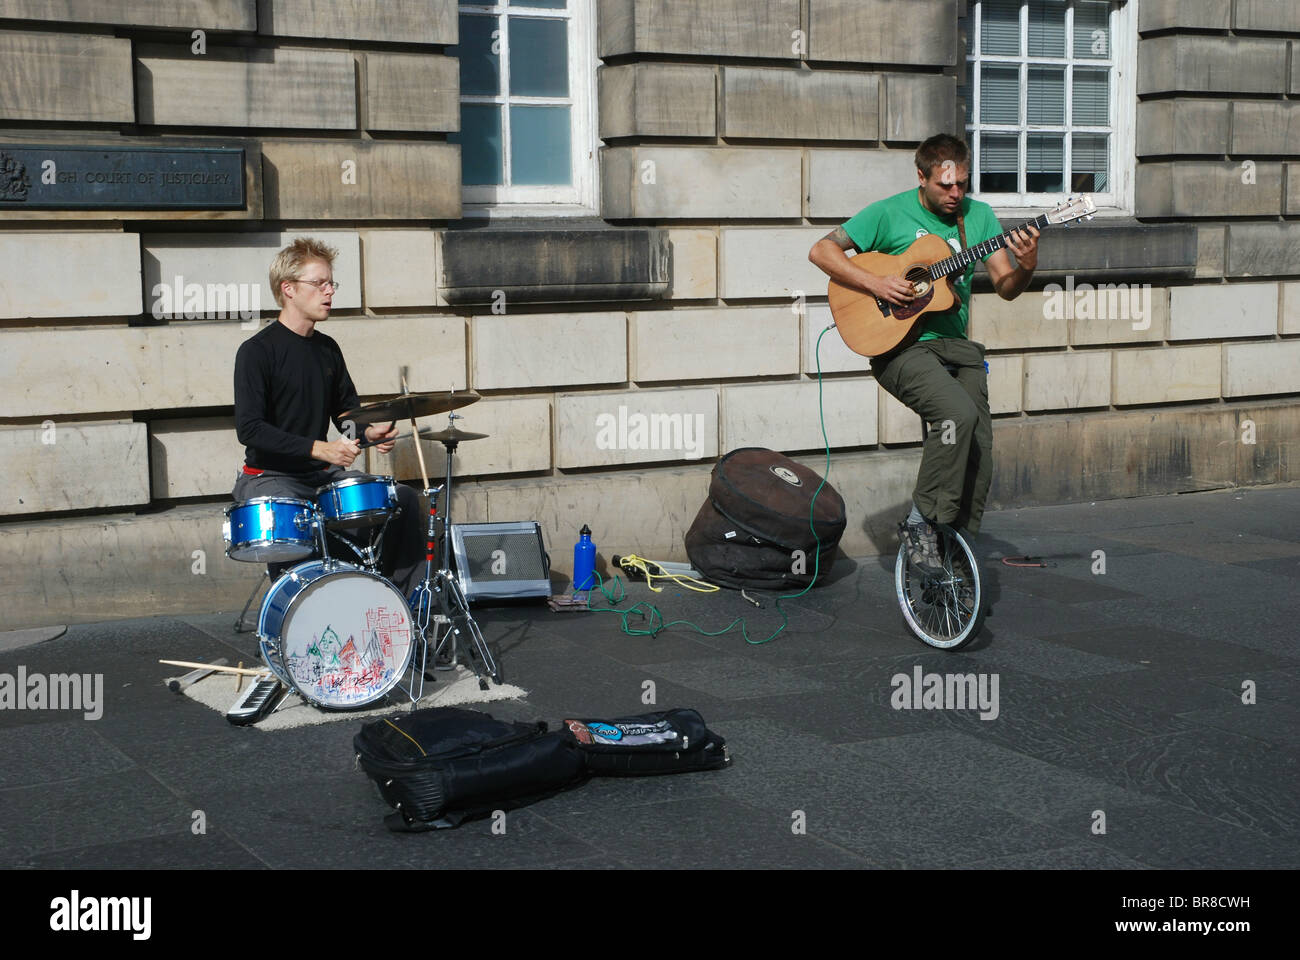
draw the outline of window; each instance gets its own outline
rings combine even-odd
[[[460,61],[461,130],[448,139],[461,144],[463,198],[468,216],[488,210],[509,215],[593,214],[596,206],[596,146],[594,138],[594,33],[593,0],[502,0],[496,3],[461,3],[459,21],[459,46],[448,51]]]
[[[971,188],[985,201],[1000,207],[1050,207],[1066,194],[1089,193],[1098,205],[1132,211],[1136,54],[1132,4],[1113,0],[982,0],[971,5],[967,20],[966,127],[974,156]]]

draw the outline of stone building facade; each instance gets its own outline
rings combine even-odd
[[[335,312],[323,329],[340,342],[363,400],[398,393],[402,367],[412,391],[478,390],[460,426],[492,437],[463,446],[457,458],[457,520],[540,520],[558,570],[584,522],[603,549],[676,560],[717,456],[740,446],[772,446],[822,469],[817,370],[821,366],[833,482],[849,504],[848,553],[887,551],[917,471],[920,422],[874,384],[866,362],[829,333],[825,278],[806,259],[812,242],[867,204],[913,185],[912,150],[934,131],[983,136],[985,184],[1016,173],[990,159],[999,143],[1035,164],[1068,140],[1069,185],[1104,186],[1110,201],[1093,222],[1045,233],[1034,288],[1003,303],[977,273],[970,336],[988,345],[996,456],[994,507],[1295,481],[1300,397],[1300,4],[1260,0],[582,0],[463,4],[436,0],[0,0],[0,446],[0,590],[14,626],[238,606],[259,570],[223,557],[220,519],[243,454],[233,432],[232,368],[237,345],[276,314],[265,274],[273,253],[295,234],[319,235],[340,251]],[[227,147],[243,151],[244,202],[238,209],[25,209],[11,153],[29,147]],[[1056,78],[1066,77],[1076,121],[1098,88],[1109,125],[1047,133],[1027,122]],[[1014,113],[1015,71],[1031,78],[1018,132],[994,122],[1001,79]],[[413,481],[419,471],[411,448],[369,458],[368,469]],[[1019,201],[994,202],[1005,227],[1040,211],[1028,181]],[[1079,174],[1088,147],[1106,143],[1105,179]],[[1075,54],[1032,56],[1060,30],[1072,30]],[[534,186],[546,165],[569,168],[564,187]],[[663,429],[643,436],[625,426],[639,416]]]

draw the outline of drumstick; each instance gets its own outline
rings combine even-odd
[[[226,666],[220,666],[212,664],[160,659],[158,662],[164,664],[211,670],[235,674],[251,675],[256,676],[269,675],[270,671],[266,668],[254,669]]]
[[[364,449],[384,443],[389,442],[394,442],[397,440],[410,438],[414,434],[406,434],[393,437],[388,440],[382,439],[370,440],[359,444],[359,449]]]
[[[413,415],[410,419],[415,437],[415,447],[424,485],[422,489],[427,490],[430,486],[428,475],[418,434],[416,419]],[[406,368],[402,366],[399,370],[399,375],[403,396],[409,392],[406,377]]]
[[[220,658],[204,668],[193,670],[179,678],[170,678],[164,682],[172,692],[178,693],[208,676],[218,667],[227,665],[228,661],[224,658]]]

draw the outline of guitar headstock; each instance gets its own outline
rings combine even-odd
[[[1092,219],[1096,209],[1094,201],[1088,196],[1084,195],[1077,198],[1071,197],[1059,203],[1043,215],[1049,224],[1065,224],[1082,219]]]

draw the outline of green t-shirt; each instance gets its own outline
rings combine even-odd
[[[890,255],[900,255],[921,236],[932,232],[947,241],[955,254],[960,248],[959,233],[955,217],[949,222],[924,207],[916,187],[870,205],[841,226],[861,252],[876,251]],[[971,286],[975,268],[973,263],[952,282],[961,306],[947,312],[926,314],[919,340],[941,338],[965,338]],[[968,247],[1000,235],[1003,231],[989,204],[966,197],[961,201]]]

